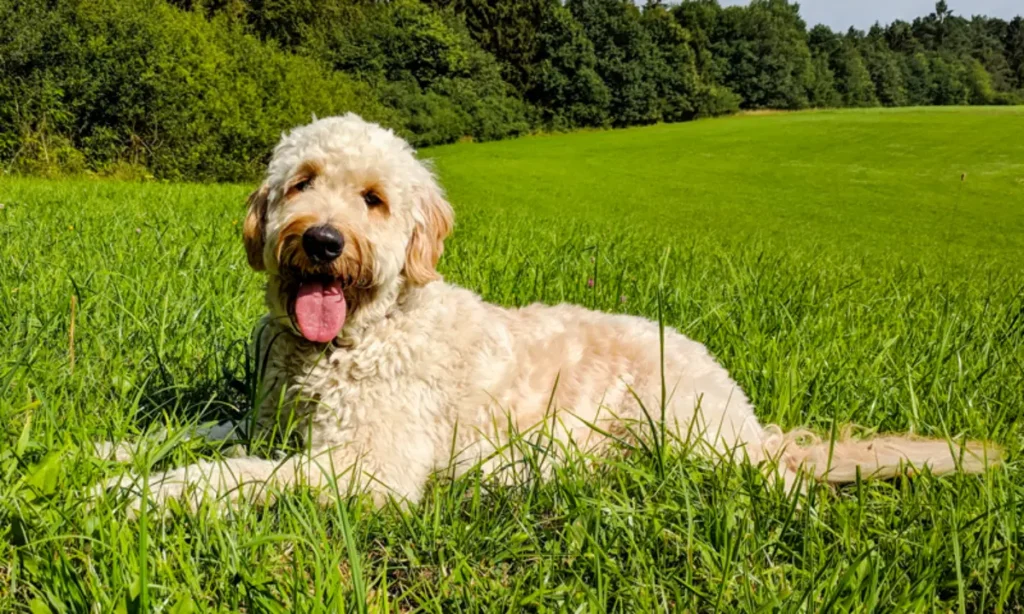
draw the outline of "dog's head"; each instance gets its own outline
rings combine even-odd
[[[422,285],[439,278],[435,267],[443,249],[443,242],[452,229],[452,212],[430,170],[416,158],[414,150],[395,133],[350,114],[318,120],[284,135],[274,151],[263,184],[250,196],[243,234],[249,264],[256,270],[268,272],[267,300],[273,316],[290,323],[294,331],[311,342],[326,343],[339,336],[347,319],[382,293],[391,295],[404,284]]]

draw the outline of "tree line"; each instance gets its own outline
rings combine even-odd
[[[281,131],[311,118],[351,110],[395,128],[417,146],[511,137],[532,131],[614,127],[683,121],[731,113],[741,109],[787,109],[915,105],[1024,104],[1024,20],[958,16],[942,1],[921,18],[837,33],[821,24],[808,30],[796,4],[785,0],[754,0],[747,6],[721,7],[716,0],[687,0],[671,5],[652,0],[641,7],[628,0],[42,0],[0,0],[0,168],[7,172],[45,173],[82,172],[199,180],[245,180],[257,174]]]

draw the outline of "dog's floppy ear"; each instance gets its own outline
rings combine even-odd
[[[407,280],[414,285],[422,285],[441,278],[435,269],[444,247],[444,241],[451,233],[454,222],[452,208],[443,196],[442,191],[432,177],[414,193],[415,207],[414,213],[416,224],[408,246],[404,273]]]
[[[253,192],[247,199],[248,211],[243,226],[243,240],[249,264],[255,271],[261,271],[265,269],[263,258],[263,253],[265,241],[265,233],[264,228],[268,202],[269,187],[264,185]]]

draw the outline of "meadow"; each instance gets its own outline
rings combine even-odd
[[[439,475],[421,505],[375,509],[356,499],[319,509],[308,492],[285,494],[272,506],[243,507],[222,518],[205,509],[196,515],[126,520],[116,493],[90,505],[83,493],[121,467],[94,458],[90,442],[107,439],[148,441],[135,465],[141,472],[221,454],[209,445],[176,440],[185,425],[244,414],[252,394],[246,340],[262,310],[260,277],[247,268],[239,236],[248,186],[1,178],[0,215],[0,612],[555,611],[1018,611],[1024,607],[1024,474],[1020,462],[1024,431],[1024,107],[842,111],[752,115],[634,129],[531,137],[506,142],[450,145],[421,152],[434,161],[456,211],[457,226],[440,265],[445,277],[503,305],[564,301],[655,318],[706,344],[750,395],[763,421],[827,433],[848,423],[938,437],[990,438],[1005,447],[1006,463],[983,476],[918,477],[811,489],[804,501],[765,487],[758,472],[650,446],[615,451],[588,471],[570,463],[550,480],[500,487],[472,474],[454,481]]]

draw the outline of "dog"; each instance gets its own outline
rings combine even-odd
[[[431,475],[445,469],[457,475],[474,467],[496,476],[510,463],[506,449],[515,434],[542,429],[553,443],[597,454],[612,441],[625,441],[638,434],[637,425],[660,423],[675,440],[696,440],[695,453],[763,466],[770,479],[792,489],[807,479],[838,483],[871,477],[892,477],[908,470],[980,472],[998,460],[998,449],[981,442],[956,443],[895,435],[866,439],[823,440],[804,431],[789,432],[759,423],[748,397],[702,344],[644,318],[596,312],[568,304],[510,309],[486,303],[475,293],[444,282],[436,268],[453,225],[453,212],[435,176],[407,142],[389,130],[352,114],[316,120],[281,136],[261,185],[250,197],[242,235],[249,265],[266,276],[266,314],[259,329],[257,355],[264,358],[261,401],[254,408],[256,433],[292,432],[303,450],[281,461],[247,456],[198,463],[149,476],[149,500],[159,504],[177,498],[194,510],[204,499],[262,501],[282,490],[302,485],[317,489],[327,501],[341,492],[367,491],[375,502],[419,500]],[[125,487],[138,482],[129,476],[114,481]]]

